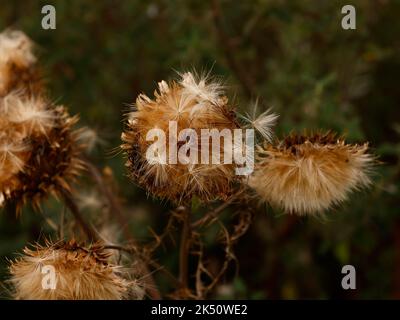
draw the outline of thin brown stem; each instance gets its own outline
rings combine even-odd
[[[75,219],[81,227],[84,232],[89,240],[93,242],[97,241],[97,237],[96,234],[90,225],[86,223],[86,222],[81,214],[81,213],[72,196],[69,192],[63,191],[62,194],[65,203],[74,217]]]
[[[190,250],[191,232],[191,204],[190,201],[186,209],[183,213],[183,224],[181,240],[180,244],[179,259],[179,280],[181,285],[181,289],[185,290],[188,289],[188,282],[189,272],[188,267]]]
[[[138,252],[136,249],[112,244],[107,244],[103,246],[106,249],[123,251],[129,254],[138,256],[142,259],[147,261],[145,262],[150,265],[156,269],[162,272],[178,287],[179,283],[178,279],[176,279],[174,275],[163,266],[154,261],[150,260]],[[154,299],[158,299],[153,297],[152,297]]]
[[[213,210],[212,210],[207,213],[201,218],[193,223],[192,224],[192,228],[196,228],[204,225],[207,223],[212,221],[217,218],[219,214],[220,214],[230,205],[241,195],[245,192],[245,189],[241,189],[232,195],[229,199]]]
[[[96,184],[99,190],[106,198],[108,202],[109,206],[109,210],[115,218],[116,217],[121,227],[125,237],[130,240],[134,240],[128,229],[128,222],[122,211],[121,205],[108,186],[107,182],[104,179],[102,174],[96,166],[92,164],[89,160],[85,160],[85,164],[88,170]]]
[[[86,160],[86,166],[89,172],[95,181],[97,186],[102,194],[106,197],[109,204],[109,208],[111,213],[116,217],[119,224],[124,234],[125,238],[129,240],[133,245],[137,245],[137,241],[132,235],[128,227],[129,225],[126,217],[123,212],[121,205],[118,200],[116,196],[111,191],[98,168],[94,165],[88,160]],[[147,290],[150,297],[155,300],[160,300],[162,297],[150,272],[148,267],[144,261],[140,261],[144,273],[148,275],[146,278],[147,284]]]

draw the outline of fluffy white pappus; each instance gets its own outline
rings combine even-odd
[[[170,106],[172,111],[170,120],[179,120],[179,118],[184,115],[183,114],[191,111],[192,110],[193,100],[193,96],[194,95],[183,92],[177,100],[175,96],[168,96],[169,101],[168,106]]]
[[[20,67],[26,67],[35,63],[36,62],[36,58],[33,53],[33,43],[23,32],[15,30],[6,30],[0,34],[0,64],[7,63],[11,61]]]
[[[85,191],[83,190],[78,193],[77,197],[77,204],[80,209],[83,210],[98,211],[99,213],[104,206],[103,200],[99,194],[95,190]]]
[[[144,169],[144,176],[145,178],[149,178],[154,177],[154,185],[157,186],[161,186],[165,184],[168,180],[167,165],[160,162],[156,163],[158,159],[154,159],[152,164],[150,164],[143,168],[147,170],[145,171]],[[150,159],[149,162],[151,161]]]
[[[17,171],[22,171],[24,167],[25,163],[24,159],[20,155],[25,152],[29,151],[31,147],[27,144],[23,142],[19,143],[12,141],[0,141],[0,173],[4,170],[2,169],[9,171],[11,167],[16,168]]]
[[[252,116],[246,113],[246,116],[242,116],[245,121],[256,131],[268,142],[272,141],[274,135],[272,129],[275,125],[279,116],[278,114],[274,113],[269,109],[262,113],[256,117],[255,115],[257,106],[256,105]]]
[[[207,101],[217,105],[219,104],[220,97],[224,94],[224,86],[220,82],[216,81],[211,81],[208,75],[198,76],[190,72],[185,72],[187,73],[178,74],[182,77],[179,83],[184,88],[183,93],[191,96],[191,99],[196,99],[200,102],[203,101]]]
[[[45,134],[49,128],[54,128],[56,116],[53,110],[47,107],[47,105],[45,101],[39,97],[25,97],[21,94],[16,92],[10,92],[2,101],[1,108],[10,123],[24,125],[25,129],[27,129],[28,133],[37,132]]]
[[[158,83],[160,94],[167,93],[169,92],[169,86],[167,82],[163,80]]]
[[[79,131],[77,138],[83,145],[88,153],[92,152],[95,148],[101,145],[105,145],[107,143],[106,142],[99,134],[95,129],[87,127],[82,127]]]

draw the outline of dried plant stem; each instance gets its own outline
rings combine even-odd
[[[191,231],[191,201],[187,206],[182,215],[183,219],[183,226],[180,245],[179,260],[179,278],[181,289],[186,290],[188,289],[189,268],[188,267],[190,251]]]
[[[141,267],[143,271],[144,277],[146,284],[145,289],[149,295],[151,299],[156,300],[161,300],[162,298],[161,294],[156,284],[151,272],[150,271],[147,265],[142,258],[139,262]]]
[[[91,175],[97,186],[99,190],[106,198],[108,202],[109,206],[109,210],[112,215],[116,217],[123,231],[126,238],[130,240],[133,240],[131,235],[128,229],[128,222],[122,211],[121,205],[108,186],[107,182],[104,180],[103,176],[97,167],[90,162],[90,161],[86,159],[85,164],[88,171]]]
[[[93,242],[97,241],[97,237],[96,234],[89,224],[88,225],[82,216],[82,215],[72,196],[69,192],[63,191],[62,190],[62,195],[65,203],[74,217],[76,221],[77,221],[88,238],[89,240]]]
[[[85,164],[89,172],[95,181],[97,186],[99,190],[107,199],[110,207],[110,211],[117,219],[123,231],[125,238],[128,239],[134,246],[138,243],[133,237],[129,230],[128,225],[129,225],[127,220],[123,213],[121,206],[117,198],[111,191],[106,182],[104,181],[103,176],[97,167],[90,162],[90,161],[86,159]],[[146,280],[147,284],[146,289],[151,298],[155,300],[159,300],[162,298],[160,293],[152,276],[148,267],[145,262],[141,259],[140,263],[144,273],[146,274]]]
[[[179,281],[176,279],[174,275],[163,266],[159,264],[155,261],[150,260],[146,257],[141,254],[135,248],[127,247],[111,244],[107,244],[103,246],[106,249],[123,251],[127,253],[132,255],[136,255],[140,257],[144,260],[146,260],[147,264],[162,272],[177,286],[179,285]]]
[[[200,227],[204,225],[209,222],[211,222],[218,217],[219,214],[231,204],[241,195],[245,192],[245,189],[240,189],[240,190],[233,194],[229,199],[213,210],[212,210],[207,213],[201,218],[193,223],[192,224],[192,228],[195,228]]]

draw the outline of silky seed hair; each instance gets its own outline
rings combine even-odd
[[[0,34],[0,96],[3,96],[14,90],[20,89],[25,91],[27,95],[35,94],[43,90],[41,73],[36,64],[36,58],[33,52],[34,46],[32,41],[21,31],[7,29]]]
[[[258,147],[257,164],[254,172],[249,180],[249,184],[257,193],[262,200],[291,213],[302,215],[320,213],[346,200],[351,192],[369,186],[371,182],[370,174],[375,161],[374,156],[368,153],[368,143],[360,144],[347,144],[343,138],[329,132],[324,134],[320,133],[312,134],[292,134],[274,145],[268,144]]]
[[[122,135],[122,148],[127,157],[126,166],[130,177],[152,195],[171,200],[179,203],[196,196],[205,201],[228,197],[236,178],[233,164],[212,164],[211,158],[209,164],[179,164],[162,164],[156,161],[150,164],[146,157],[146,151],[153,141],[146,141],[146,134],[153,128],[161,129],[166,133],[167,146],[166,155],[168,151],[169,120],[177,121],[178,133],[183,129],[190,128],[195,130],[198,136],[198,151],[202,150],[200,137],[201,129],[227,129],[231,130],[240,128],[235,113],[229,104],[222,85],[205,77],[199,77],[189,72],[181,75],[181,79],[168,83],[162,80],[158,86],[158,91],[155,91],[153,100],[142,93],[138,96],[134,107],[127,117],[126,129]],[[221,155],[223,152],[223,143],[221,143]],[[201,159],[200,153],[197,159]]]
[[[39,209],[40,202],[50,194],[57,196],[64,192],[70,192],[72,183],[84,167],[81,155],[84,145],[79,142],[79,131],[73,128],[78,119],[77,117],[70,117],[63,106],[55,106],[43,97],[26,96],[13,92],[0,99],[0,111],[1,117],[0,138],[0,206],[7,201],[13,201],[19,211],[26,202],[32,204],[34,208]]]
[[[279,117],[276,113],[272,112],[272,109],[270,108],[264,111],[257,115],[259,107],[259,100],[257,99],[250,107],[250,113],[248,112],[239,115],[244,121],[245,127],[249,127],[254,129],[256,133],[258,133],[262,140],[266,142],[272,142],[274,136],[273,129]]]
[[[36,245],[32,248],[25,248],[22,255],[10,264],[9,270],[11,276],[9,280],[11,284],[14,299],[43,300],[120,300],[135,297],[140,300],[143,296],[143,290],[137,281],[128,280],[124,278],[125,270],[120,266],[110,263],[109,259],[111,254],[99,243],[86,247],[79,244],[73,240],[67,242],[61,241],[54,243],[46,241],[45,245]],[[43,288],[43,278],[42,267],[51,266],[55,272],[55,289]]]

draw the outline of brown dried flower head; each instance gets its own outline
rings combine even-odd
[[[11,263],[10,268],[11,277],[9,281],[13,287],[14,298],[19,299],[42,300],[120,300],[132,295],[132,290],[137,292],[136,299],[141,299],[143,290],[139,286],[137,282],[124,279],[123,268],[109,263],[110,254],[98,243],[88,248],[81,246],[73,240],[67,243],[63,242],[53,243],[47,242],[45,246],[37,245],[32,249],[25,248],[22,257]],[[43,286],[43,277],[42,268],[49,265],[55,272],[54,287]]]
[[[323,134],[306,134],[302,135],[292,134],[276,145],[266,145],[258,150],[258,163],[254,172],[249,181],[250,186],[255,189],[261,199],[288,212],[302,215],[321,212],[346,200],[350,192],[370,185],[371,181],[369,175],[375,158],[368,151],[368,144],[357,145],[347,144],[344,139],[332,133]]]
[[[70,183],[76,177],[83,165],[79,157],[83,146],[79,142],[79,131],[73,130],[73,125],[77,122],[77,117],[70,117],[62,106],[54,107],[42,97],[27,97],[13,92],[0,99],[0,205],[8,200],[14,201],[19,210],[27,201],[31,202],[34,207],[38,208],[41,199],[51,193],[57,195],[62,191],[70,191]]]
[[[33,43],[23,32],[15,30],[7,30],[0,33],[0,96],[3,96],[13,90],[19,89],[23,89],[27,94],[36,93],[42,90],[42,83],[40,73],[36,65],[36,58],[33,54]]]
[[[198,138],[201,134],[201,129],[233,130],[239,127],[235,114],[228,104],[228,99],[224,95],[223,88],[219,83],[210,81],[205,77],[198,77],[189,72],[182,75],[180,81],[168,83],[161,81],[153,99],[143,94],[139,95],[136,101],[136,108],[128,116],[126,129],[122,136],[123,143],[122,148],[126,154],[128,159],[126,164],[131,178],[153,195],[179,202],[185,201],[194,195],[205,201],[228,196],[235,178],[234,164],[213,164],[211,160],[207,163],[169,163],[163,164],[156,161],[151,163],[146,159],[146,152],[153,141],[146,141],[146,135],[150,130],[156,128],[164,131],[167,139],[165,154],[169,154],[168,138],[170,134],[169,121],[176,121],[178,135],[180,130],[189,128],[195,130]],[[201,157],[200,152],[202,142],[199,137],[197,150],[199,152],[198,159]],[[221,147],[221,160],[223,151]]]

